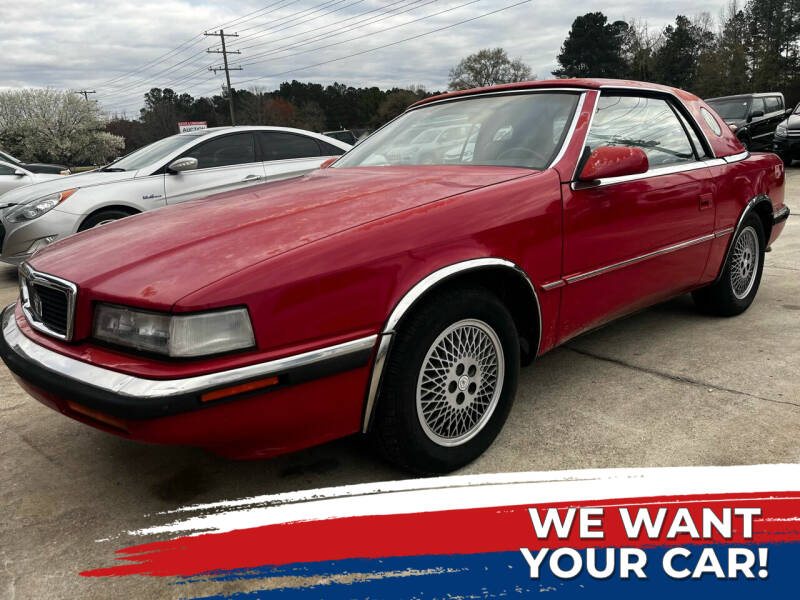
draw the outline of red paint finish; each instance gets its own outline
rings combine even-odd
[[[644,151],[637,147],[607,146],[602,146],[592,152],[581,172],[579,180],[591,182],[599,179],[646,173],[649,169],[648,158]]]
[[[148,379],[171,379],[225,370],[284,357],[380,333],[395,305],[419,282],[442,267],[477,258],[498,257],[514,263],[526,273],[538,295],[542,332],[538,355],[590,327],[705,284],[717,277],[732,235],[719,232],[733,227],[752,198],[768,196],[775,211],[783,206],[784,171],[780,160],[772,154],[753,155],[737,162],[591,187],[572,185],[598,94],[619,86],[680,100],[688,113],[695,116],[704,103],[690,94],[662,86],[606,80],[560,80],[498,86],[497,90],[561,87],[585,91],[572,135],[552,166],[543,172],[520,168],[465,166],[326,168],[297,180],[261,186],[146,213],[69,238],[38,253],[30,264],[36,269],[72,281],[79,286],[74,342],[67,344],[31,330],[18,308],[17,321],[25,335],[41,345],[84,362]],[[236,457],[267,456],[357,432],[369,377],[368,366],[335,376],[151,421],[130,421],[120,435],[153,442],[197,445]],[[95,303],[112,302],[147,309],[182,313],[246,305],[253,323],[257,347],[251,351],[198,360],[168,361],[100,346],[89,337]],[[645,167],[640,149],[604,148],[588,166],[592,178],[639,171]],[[718,157],[740,153],[735,136],[726,129],[717,137],[696,117]],[[63,400],[35,388],[32,395],[72,417],[102,428],[106,427],[69,410]],[[771,241],[781,232],[781,224],[772,230]],[[539,315],[532,302],[528,314]]]

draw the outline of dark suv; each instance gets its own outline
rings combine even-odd
[[[738,95],[707,99],[706,102],[722,117],[735,133],[744,146],[749,150],[773,150],[773,135],[777,127],[786,117],[784,98],[780,92],[760,93]]]
[[[786,165],[790,165],[793,159],[800,159],[800,105],[799,103],[792,113],[788,114],[786,120],[780,123],[775,130],[774,139],[774,151],[781,156]]]

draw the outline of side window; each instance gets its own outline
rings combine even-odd
[[[767,97],[765,100],[766,108],[766,113],[772,113],[777,112],[782,110],[782,104],[780,98],[775,96],[771,97]]]
[[[0,175],[13,175],[16,169],[4,164],[0,164]]]
[[[345,150],[324,141],[320,140],[316,140],[319,145],[321,149],[322,155],[327,156],[338,156],[344,154]]]
[[[696,160],[692,147],[682,125],[675,113],[666,101],[662,99],[646,97],[601,95],[596,110],[586,143],[593,150],[601,146],[628,146],[639,147],[646,153],[651,168],[692,161]]]
[[[753,98],[751,106],[750,113],[752,115],[759,111],[763,114],[766,114],[766,109],[764,99],[759,97],[760,98]]]
[[[197,158],[199,169],[221,167],[256,162],[255,142],[254,137],[251,133],[242,133],[240,134],[228,135],[214,139],[199,145],[186,152],[183,156]]]
[[[313,157],[321,156],[320,147],[315,139],[303,135],[281,132],[274,132],[263,132],[259,133],[261,148],[264,161],[269,161]]]

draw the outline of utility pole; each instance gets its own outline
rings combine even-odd
[[[230,80],[230,71],[235,70],[242,70],[242,67],[229,67],[228,58],[228,54],[241,54],[239,50],[233,51],[226,51],[226,37],[238,37],[238,33],[230,34],[225,34],[221,28],[218,32],[205,32],[205,36],[212,36],[219,37],[221,41],[221,50],[216,50],[208,49],[207,52],[214,54],[222,54],[223,58],[223,67],[209,67],[209,71],[216,73],[224,70],[226,78],[228,96],[231,120],[231,124],[235,126],[235,119],[233,93]]]
[[[97,92],[93,90],[78,90],[80,91],[75,91],[76,94],[83,95],[86,101],[88,102],[88,95],[90,94],[94,94]]]

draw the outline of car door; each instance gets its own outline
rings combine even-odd
[[[778,96],[770,96],[765,98],[766,117],[768,118],[769,124],[768,135],[764,136],[763,141],[764,146],[771,150],[775,130],[778,124],[782,122],[785,118],[785,111],[782,97]]]
[[[602,145],[639,147],[648,155],[649,169],[646,173],[564,186],[563,288],[561,314],[561,338],[567,338],[620,315],[677,294],[692,287],[702,275],[713,235],[714,211],[713,182],[705,160],[707,150],[701,144],[692,122],[665,97],[602,93],[599,97],[585,144],[592,150]]]
[[[280,131],[262,131],[257,133],[264,162],[264,167],[268,181],[275,181],[300,176],[316,169],[329,157],[343,154],[344,150],[310,136],[295,133]]]
[[[767,142],[771,142],[772,138],[772,130],[770,124],[770,119],[767,115],[767,109],[764,97],[755,97],[751,103],[750,113],[751,120],[748,128],[750,132],[751,144],[752,149],[762,148]]]
[[[252,130],[215,137],[199,143],[183,153],[179,158],[188,157],[196,158],[198,162],[198,169],[173,173],[168,172],[165,176],[165,193],[168,204],[173,204],[245,187],[264,182],[266,174],[258,155],[255,137]]]
[[[21,168],[4,162],[0,162],[0,195],[12,189],[33,183],[35,182],[34,176],[30,173]]]

